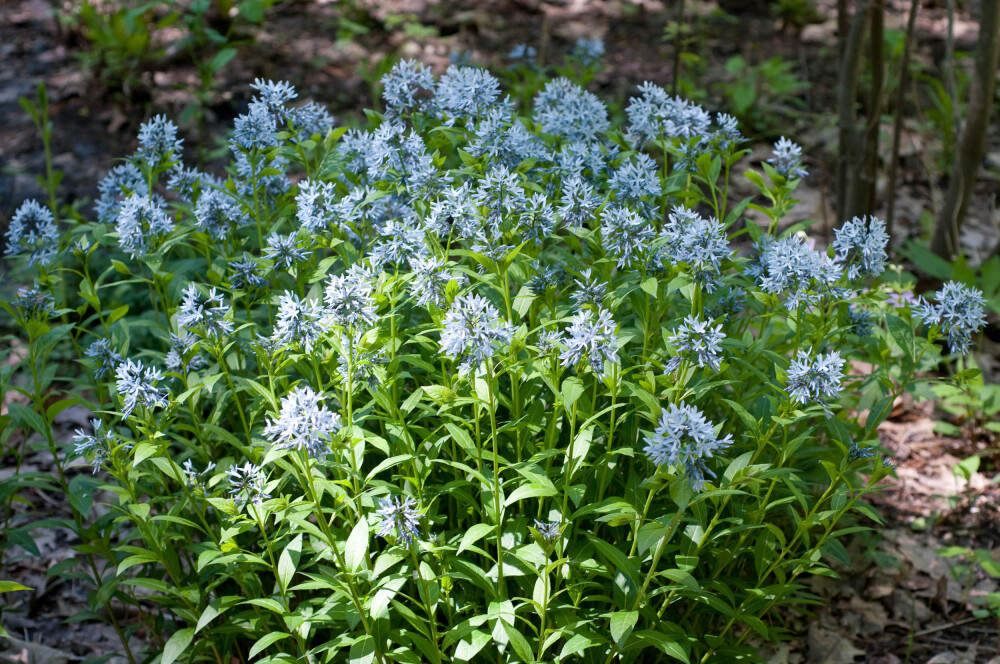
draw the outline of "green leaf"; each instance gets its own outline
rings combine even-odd
[[[213,599],[206,607],[202,613],[195,628],[196,633],[202,629],[216,617],[243,600],[241,596],[224,596]]]
[[[129,310],[128,304],[115,308],[109,316],[107,320],[107,325],[110,325],[120,319],[127,314]]]
[[[448,387],[440,385],[428,385],[421,388],[432,400],[440,405],[445,405],[457,399],[457,394]]]
[[[622,649],[629,636],[637,623],[639,615],[637,611],[618,611],[612,614],[610,624],[610,630],[612,638],[620,649]]]
[[[16,402],[11,402],[8,406],[8,412],[13,416],[14,420],[18,422],[23,426],[29,427],[39,433],[45,436],[46,428],[46,424],[43,418],[37,413],[23,404]]]
[[[557,491],[552,487],[533,485],[524,485],[512,492],[509,497],[505,500],[504,505],[509,506],[519,500],[535,497],[551,496],[556,495]]]
[[[256,642],[250,649],[248,657],[251,659],[271,645],[290,636],[288,633],[282,632],[271,632],[260,638]]]
[[[535,659],[528,641],[515,626],[504,621],[500,621],[511,645],[519,657],[526,662],[534,662]]]
[[[33,589],[16,582],[7,580],[0,580],[0,593],[23,591],[24,590],[33,590]]]
[[[362,516],[352,530],[347,540],[345,552],[345,562],[349,570],[355,572],[359,571],[364,566],[368,550],[369,542],[369,527],[366,519]]]
[[[90,476],[81,474],[73,477],[69,482],[67,499],[71,506],[81,515],[85,518],[89,517],[93,501],[93,493],[102,483],[98,480]]]
[[[459,660],[468,661],[472,659],[489,642],[491,638],[490,634],[482,630],[476,629],[458,643],[455,650],[455,658]]]
[[[238,54],[238,50],[235,48],[224,48],[217,53],[210,62],[209,69],[214,73],[220,70]]]
[[[658,280],[654,277],[649,277],[643,281],[640,285],[641,289],[652,297],[656,298],[658,290]]]
[[[350,664],[371,664],[375,658],[375,641],[372,636],[367,635],[362,637],[351,646],[349,654],[349,660]]]
[[[195,630],[192,628],[184,628],[174,633],[165,644],[161,660],[161,664],[173,664],[184,652],[193,640]]]
[[[561,651],[559,659],[564,660],[571,655],[578,654],[595,645],[597,643],[583,634],[576,634],[566,641]]]
[[[464,429],[452,423],[446,423],[445,425],[453,440],[464,450],[473,455],[477,455],[477,450],[469,433]]]
[[[478,523],[474,525],[466,531],[462,538],[458,549],[456,555],[460,554],[488,534],[495,531],[495,527],[487,524]]]
[[[148,442],[144,442],[135,447],[134,455],[133,468],[137,467],[141,462],[157,453],[158,447]]]
[[[581,380],[576,377],[570,377],[563,381],[561,389],[564,406],[569,411],[575,402],[583,395],[585,388]]]
[[[261,0],[244,0],[237,5],[238,12],[248,21],[255,24],[259,24],[263,22],[265,15],[266,4]]]
[[[282,587],[287,589],[290,585],[295,573],[299,559],[301,555],[302,539],[302,534],[300,533],[288,544],[282,552],[279,557],[277,568],[277,576]]]
[[[732,461],[727,468],[723,476],[731,483],[734,477],[748,465],[753,456],[753,452],[747,452]]]

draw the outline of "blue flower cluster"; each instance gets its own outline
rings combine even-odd
[[[972,344],[972,335],[978,332],[986,323],[985,308],[986,302],[982,292],[977,288],[954,281],[949,281],[935,295],[938,304],[931,304],[921,296],[913,307],[914,315],[926,324],[938,326],[947,337],[951,349],[962,354],[967,354]]]
[[[730,446],[733,442],[731,434],[719,439],[714,427],[696,407],[686,404],[671,404],[663,410],[658,424],[652,436],[646,437],[646,446],[644,450],[651,462],[658,466],[662,465],[673,466],[681,470],[688,479],[693,490],[697,492],[704,490],[708,478],[716,476],[708,467],[707,460]]]

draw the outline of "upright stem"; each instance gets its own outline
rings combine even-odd
[[[496,536],[498,579],[498,593],[501,599],[506,599],[506,590],[504,576],[504,555],[502,541],[502,535],[503,521],[501,511],[500,494],[501,490],[500,477],[500,464],[498,451],[495,391],[495,377],[491,364],[487,370],[489,407],[493,461],[493,483],[494,517],[496,521]]]

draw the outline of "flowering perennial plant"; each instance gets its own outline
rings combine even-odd
[[[888,239],[878,219],[849,220],[826,250],[802,235],[776,233],[799,178],[805,177],[800,147],[780,140],[773,161],[748,170],[736,121],[645,83],[627,103],[623,127],[585,83],[604,55],[596,42],[581,42],[559,77],[548,81],[523,48],[504,85],[487,70],[462,64],[438,76],[419,62],[401,61],[382,78],[386,113],[370,112],[370,126],[346,130],[287,83],[257,80],[249,110],[234,122],[229,168],[208,174],[185,165],[195,147],[162,115],[141,126],[137,150],[100,181],[93,214],[23,204],[12,221],[5,246],[11,277],[28,286],[0,305],[24,341],[22,363],[0,367],[0,401],[8,388],[24,393],[0,419],[4,452],[17,472],[25,444],[49,450],[58,471],[51,481],[0,480],[0,564],[29,547],[33,521],[15,499],[24,491],[62,491],[71,504],[77,555],[49,573],[91,583],[92,607],[77,620],[109,620],[125,660],[172,662],[637,662],[657,659],[706,664],[753,659],[760,644],[788,638],[776,609],[814,602],[802,579],[847,558],[841,539],[879,517],[863,500],[892,469],[878,451],[875,430],[897,398],[950,353],[968,353],[985,318],[981,293],[949,283],[929,302],[888,298],[898,290],[881,281]],[[64,442],[52,422],[70,405],[88,408],[94,423]],[[759,191],[752,199],[731,201],[729,181],[745,174]],[[751,205],[772,220],[767,230],[743,214]],[[142,652],[129,637],[139,631],[150,636]]]

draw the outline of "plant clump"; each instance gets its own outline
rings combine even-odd
[[[347,130],[284,82],[256,81],[250,110],[235,121],[227,170],[209,174],[184,165],[195,149],[163,115],[143,124],[137,150],[100,182],[94,213],[63,215],[26,201],[12,222],[4,251],[34,285],[1,306],[24,332],[28,355],[18,373],[33,406],[11,410],[14,422],[51,450],[72,509],[79,555],[54,573],[90,578],[93,610],[80,620],[113,620],[107,602],[129,605],[136,624],[114,623],[130,660],[129,635],[141,627],[170,662],[428,662],[647,661],[650,650],[680,663],[752,660],[759,645],[787,637],[780,612],[817,601],[801,581],[849,560],[842,539],[880,517],[863,501],[891,471],[874,434],[898,396],[943,359],[935,334],[946,334],[949,351],[966,353],[983,321],[982,296],[962,284],[947,284],[932,303],[901,300],[884,276],[887,237],[878,219],[848,221],[829,250],[818,249],[803,234],[776,231],[803,170],[801,148],[782,138],[772,161],[747,172],[760,194],[734,202],[728,185],[747,150],[735,121],[645,83],[629,102],[621,127],[602,100],[571,76],[536,82],[534,98],[511,98],[487,69],[454,65],[439,77],[419,63],[403,61],[384,76],[385,113],[369,112],[370,125]],[[54,438],[52,420],[71,404],[85,404],[95,418],[68,446]],[[3,549],[24,543],[32,522],[14,518],[4,530]],[[582,42],[573,58],[588,72],[603,55],[603,45]],[[750,205],[772,218],[767,230],[745,215]],[[918,319],[933,328],[930,339],[916,333]]]

